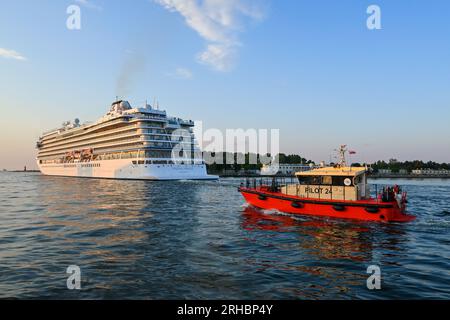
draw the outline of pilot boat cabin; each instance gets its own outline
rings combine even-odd
[[[370,190],[367,181],[366,168],[362,167],[325,167],[314,170],[296,173],[298,184],[285,185],[281,187],[281,193],[288,195],[299,197],[313,199],[354,201],[370,199]]]

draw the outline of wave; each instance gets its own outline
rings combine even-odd
[[[443,216],[450,216],[450,210],[444,210],[439,213],[437,215],[442,217]]]

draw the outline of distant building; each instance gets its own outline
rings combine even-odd
[[[379,169],[378,172],[379,174],[384,175],[388,175],[392,173],[392,170],[390,169]]]
[[[438,170],[430,169],[424,168],[426,169],[418,169],[412,170],[412,174],[415,175],[435,175],[437,176],[450,175],[450,170],[440,169]]]
[[[236,175],[236,171],[234,170],[228,169],[224,169],[223,171],[222,169],[222,174],[225,175]]]
[[[240,175],[258,175],[260,174],[260,170],[255,169],[251,169],[245,170],[246,169],[241,169],[239,172]]]
[[[399,174],[403,175],[407,175],[408,174],[408,170],[404,169],[400,169],[399,172]]]

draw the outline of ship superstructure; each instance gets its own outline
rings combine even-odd
[[[132,107],[129,102],[120,100],[113,103],[108,113],[94,123],[81,124],[77,118],[72,122],[64,122],[62,127],[47,132],[42,135],[37,143],[38,152],[37,163],[42,173],[48,175],[125,179],[172,180],[194,179],[203,180],[210,180],[219,178],[207,174],[206,167],[199,150],[193,133],[194,121],[167,116],[166,112],[153,107],[145,102],[145,107]]]

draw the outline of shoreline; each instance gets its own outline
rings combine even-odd
[[[450,175],[412,175],[391,174],[387,175],[371,175],[367,177],[370,179],[407,179],[411,180],[416,179],[450,179]]]
[[[410,175],[394,174],[388,174],[390,175],[385,174],[381,175],[377,174],[373,174],[368,176],[369,179],[375,179],[373,180],[382,179],[403,179],[412,180],[435,179],[450,179],[450,175],[416,175],[408,174]],[[208,174],[214,174],[219,176],[219,178],[252,178],[257,179],[262,178],[260,179],[281,178],[296,178],[292,175],[279,175],[273,176],[253,175],[225,174],[221,174],[212,172]],[[25,171],[21,170],[5,170],[0,172],[7,173],[40,173],[40,170],[29,170]]]

